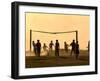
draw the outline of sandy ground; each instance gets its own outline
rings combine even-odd
[[[89,65],[89,55],[87,50],[81,50],[79,55],[79,59],[77,60],[75,59],[75,55],[74,53],[71,57],[70,54],[70,50],[67,54],[64,50],[60,50],[60,56],[58,57],[55,56],[54,51],[50,52],[48,56],[47,51],[44,52],[43,50],[41,53],[41,57],[36,57],[34,53],[35,52],[28,52],[30,51],[26,52],[26,56],[25,61],[26,63],[25,64],[26,68],[30,68],[45,67],[51,67],[66,66],[76,66],[85,65]]]

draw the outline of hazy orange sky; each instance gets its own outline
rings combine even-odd
[[[78,30],[78,39],[80,47],[80,49],[86,49],[89,38],[89,32],[90,16],[88,15],[76,15],[72,14],[74,15],[66,14],[55,14],[39,13],[30,13],[32,12],[28,13],[29,12],[25,13],[26,21],[25,20],[26,24],[26,50],[27,52],[30,48],[29,43],[30,45],[30,29],[33,30],[43,31],[52,32],[58,32],[71,31]],[[38,38],[41,42],[43,46],[43,43],[46,43],[48,45],[51,40],[53,40],[55,44],[55,40],[58,39],[60,44],[60,47],[63,48],[64,46],[64,41],[65,41],[69,44],[71,43],[74,38],[75,40],[75,33],[71,33],[59,34],[54,34],[56,35],[44,33],[33,32],[32,35],[32,39],[33,41],[34,39],[35,43]]]

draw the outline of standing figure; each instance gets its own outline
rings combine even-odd
[[[88,41],[88,54],[90,50],[90,41]]]
[[[52,55],[53,49],[53,44],[54,46],[52,39],[51,42],[49,44],[49,48],[48,57],[51,53]]]
[[[40,40],[37,40],[36,47],[37,52],[37,56],[40,57],[41,49],[41,45]]]
[[[75,46],[76,48],[75,40],[72,40],[74,41],[70,44],[72,48],[71,49],[71,55],[70,53],[71,57],[73,52],[75,55]]]
[[[77,40],[76,45],[75,52],[76,56],[75,54],[77,60],[79,56],[79,45]]]
[[[48,55],[48,53],[49,53],[47,48],[48,48],[46,44],[44,42],[43,49],[46,55]]]
[[[49,50],[52,51],[53,49],[53,44],[54,46],[53,41],[51,41],[49,45]]]
[[[59,52],[60,46],[58,40],[56,40],[55,47],[55,56],[59,56]]]
[[[64,48],[66,53],[68,53],[68,45],[65,41],[64,43]]]
[[[33,49],[34,54],[35,52],[35,56],[37,56],[37,54],[36,50],[36,48],[37,50],[36,45],[34,41],[32,41]]]

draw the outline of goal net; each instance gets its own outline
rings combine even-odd
[[[73,40],[78,41],[78,31],[74,31],[60,32],[50,32],[42,31],[30,30],[30,39],[29,44],[30,42],[29,46],[30,44],[29,48],[30,46],[30,51],[33,52],[34,52],[34,47],[32,43],[33,40],[36,44],[38,39],[39,41],[40,39],[41,47],[41,55],[47,55],[47,52],[51,52],[48,50],[50,50],[49,46],[51,41],[53,42],[52,49],[52,53],[54,53],[49,55],[54,55],[55,47],[56,40],[58,40],[60,48],[59,50],[61,54],[64,54],[65,48],[65,41],[68,46],[68,50],[72,49],[71,48],[70,45]],[[46,49],[44,49],[44,42],[46,46]]]

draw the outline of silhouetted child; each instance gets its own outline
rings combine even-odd
[[[36,49],[36,45],[34,41],[32,41],[33,49],[34,54],[35,52],[35,56],[37,56]]]
[[[59,56],[59,50],[60,46],[58,40],[56,40],[55,47],[55,56]]]
[[[79,45],[77,40],[76,44],[75,51],[76,56],[75,54],[77,60],[79,56]]]
[[[53,41],[51,41],[49,45],[49,50],[52,51],[53,47],[54,43],[53,45]]]
[[[72,40],[74,41],[70,44],[72,48],[71,49],[71,54],[70,54],[71,56],[73,52],[75,55],[75,49],[76,43],[75,45],[75,40]]]
[[[46,44],[44,42],[43,47],[43,49],[47,56],[48,54],[49,56],[48,52],[49,53],[47,48],[48,48]]]
[[[65,41],[64,43],[64,48],[66,53],[68,53],[68,45]]]
[[[40,40],[37,40],[36,47],[37,52],[37,56],[40,57],[41,49],[41,45]]]
[[[47,49],[47,47],[45,43],[43,45],[43,50],[46,51]]]

